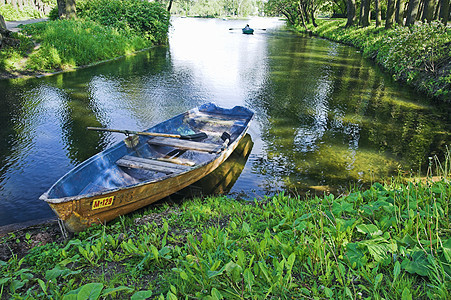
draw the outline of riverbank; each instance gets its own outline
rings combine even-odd
[[[220,196],[186,201],[178,205],[165,203],[118,219],[105,226],[97,226],[63,241],[55,224],[41,228],[16,232],[1,238],[0,284],[5,297],[60,298],[71,295],[91,294],[96,299],[110,295],[116,299],[143,296],[188,297],[237,298],[348,298],[382,297],[388,299],[449,298],[451,251],[449,204],[451,197],[451,185],[446,177],[436,182],[402,184],[396,181],[383,185],[377,183],[367,190],[355,190],[338,197],[327,195],[323,197],[289,197],[282,194],[254,202],[242,202]]]
[[[144,50],[153,46],[166,43],[170,22],[170,15],[166,8],[159,3],[136,1],[110,1],[100,0],[95,2],[89,1],[77,3],[78,19],[66,20],[52,20],[22,25],[20,32],[12,32],[0,52],[0,79],[4,79],[31,76],[41,76],[63,72],[85,67],[112,60]]]
[[[449,50],[451,43],[451,31],[449,27],[444,26],[440,23],[418,24],[411,27],[395,27],[386,31],[383,27],[377,28],[373,25],[365,28],[357,27],[345,28],[346,20],[342,19],[317,19],[318,27],[308,24],[307,28],[297,27],[297,31],[304,32],[352,46],[360,50],[364,56],[373,60],[391,74],[394,79],[406,83],[419,91],[437,99],[447,102],[451,102],[451,54]]]

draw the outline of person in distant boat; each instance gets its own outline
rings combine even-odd
[[[245,30],[250,30],[250,28],[248,24],[247,23],[244,29]]]

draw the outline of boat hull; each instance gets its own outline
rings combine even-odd
[[[254,33],[254,29],[244,29],[243,27],[242,32],[244,34],[253,34]]]
[[[201,163],[185,172],[175,175],[166,175],[157,179],[140,182],[140,183],[95,193],[83,195],[72,195],[67,197],[57,198],[50,197],[52,190],[59,186],[64,186],[64,182],[70,179],[63,179],[75,171],[72,171],[67,174],[46,193],[40,198],[47,202],[59,219],[63,221],[67,229],[72,232],[79,232],[84,230],[93,224],[98,223],[104,223],[112,220],[121,215],[129,213],[153,203],[178,191],[196,182],[212,172],[226,160],[236,148],[247,131],[248,124],[228,146],[214,156],[214,158]],[[90,159],[96,161],[104,155],[109,155],[102,152]],[[73,170],[83,170],[83,164]],[[93,164],[88,161],[85,165]],[[108,153],[108,149],[103,152]]]

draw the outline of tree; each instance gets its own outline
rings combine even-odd
[[[345,27],[347,28],[354,25],[356,17],[356,1],[354,0],[348,0],[346,1],[347,11],[347,22]]]
[[[379,27],[381,24],[381,13],[380,4],[380,0],[375,0],[375,11],[376,27]]]
[[[8,35],[9,37],[9,30],[7,29],[5,21],[3,16],[0,13],[0,48],[2,47],[3,41]]]
[[[405,26],[410,26],[414,25],[415,22],[418,14],[419,2],[421,1],[417,0],[410,0],[408,6],[407,10],[406,21]],[[450,0],[445,0],[448,1]]]
[[[386,18],[385,27],[386,29],[390,29],[393,25],[393,22],[395,10],[395,0],[388,0],[387,5]]]
[[[450,4],[449,0],[440,0],[440,9],[439,18],[442,22],[442,23],[446,25],[449,19],[449,8]]]
[[[433,19],[434,14],[435,0],[424,0],[424,6],[422,15],[421,20],[424,22],[431,22]]]
[[[361,20],[360,24],[363,26],[361,27],[368,27],[370,24],[370,0],[362,0],[362,4],[361,2],[362,8]]]
[[[395,15],[395,22],[400,25],[402,26],[403,25],[404,17],[404,0],[396,0]]]
[[[60,19],[72,19],[76,17],[76,0],[57,0],[58,14]]]

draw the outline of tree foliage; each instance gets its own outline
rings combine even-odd
[[[357,24],[363,27],[367,27],[372,24],[371,20],[375,20],[376,26],[382,25],[382,19],[385,19],[385,28],[391,28],[395,22],[402,26],[411,26],[418,21],[429,22],[436,20],[440,20],[443,24],[447,24],[449,17],[449,0],[347,0],[268,0],[265,6],[265,13],[272,15],[281,15],[287,18],[288,23],[292,25],[297,25],[314,24],[316,14],[328,14],[334,17],[346,17],[348,21],[345,27],[349,27]]]
[[[126,32],[128,31],[143,35],[155,42],[160,43],[164,42],[167,38],[167,34],[170,24],[169,20],[170,16],[165,6],[159,3],[136,0],[79,0],[77,3],[77,9],[79,17],[90,19],[103,25],[113,27]]]

